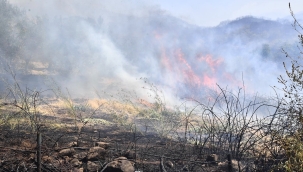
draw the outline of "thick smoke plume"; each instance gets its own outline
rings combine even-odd
[[[286,60],[281,52],[281,48],[294,52],[292,48],[296,46],[296,34],[289,21],[273,21],[251,17],[245,17],[230,21],[223,22],[216,27],[204,28],[189,24],[166,13],[157,7],[149,5],[147,1],[97,1],[93,0],[85,1],[61,1],[57,0],[47,1],[19,1],[15,0],[5,1],[1,0],[1,8],[12,11],[17,10],[16,14],[2,16],[1,27],[4,22],[10,21],[13,25],[5,25],[1,30],[2,37],[15,38],[14,42],[9,46],[1,44],[1,58],[23,73],[24,77],[31,76],[50,76],[63,88],[68,88],[71,93],[80,96],[93,96],[95,90],[102,90],[111,91],[121,89],[135,90],[142,95],[147,90],[141,89],[142,83],[141,78],[146,78],[171,96],[171,100],[175,97],[198,98],[203,96],[207,90],[216,88],[216,84],[230,89],[245,86],[248,93],[258,92],[262,94],[267,94],[273,89],[269,86],[277,85],[277,77],[285,72],[281,62]],[[39,87],[35,80],[30,84]],[[17,5],[21,11],[10,5]],[[13,53],[9,54],[11,48]]]

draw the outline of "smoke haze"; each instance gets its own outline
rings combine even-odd
[[[107,1],[99,1],[93,0],[83,1],[77,0],[73,1],[61,0],[44,1],[32,0],[21,1],[15,0],[8,1],[26,12],[20,23],[26,28],[18,56],[21,60],[24,71],[31,75],[49,75],[58,83],[60,87],[67,88],[77,96],[93,96],[95,90],[101,90],[112,91],[120,89],[135,90],[141,96],[147,91],[141,88],[143,83],[139,78],[145,78],[156,85],[166,93],[168,101],[177,98],[198,98],[203,96],[207,90],[216,88],[216,84],[232,89],[242,87],[244,82],[247,92],[252,93],[257,92],[268,96],[272,90],[271,86],[277,85],[277,77],[285,73],[282,63],[285,59],[281,51],[282,47],[295,56],[297,40],[297,35],[291,26],[291,21],[274,21],[251,17],[251,16],[223,22],[219,26],[206,28],[189,24],[168,14],[156,6],[152,6],[146,1],[140,1],[134,0],[125,2],[121,0]],[[2,58],[7,58],[7,53],[3,53]]]

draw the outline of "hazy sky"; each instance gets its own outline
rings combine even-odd
[[[25,8],[30,10],[31,13],[44,13],[49,6],[53,6],[55,3],[56,9],[50,10],[53,12],[64,9],[64,10],[75,11],[75,13],[88,13],[77,9],[85,9],[92,13],[98,13],[99,10],[103,10],[101,6],[108,6],[115,11],[122,11],[128,6],[135,6],[140,7],[132,10],[134,11],[140,11],[140,9],[144,11],[144,6],[156,6],[167,13],[184,20],[192,24],[195,24],[201,26],[217,26],[220,22],[228,20],[233,20],[239,17],[250,15],[267,19],[283,19],[290,16],[288,5],[290,1],[293,11],[297,14],[303,14],[303,0],[226,0],[154,0],[116,0],[112,1],[106,0],[88,0],[84,1],[70,0],[47,0],[43,1],[39,0],[8,0],[11,2]]]
[[[281,19],[290,16],[288,5],[290,1],[292,8],[295,13],[303,13],[303,0],[243,0],[178,0],[153,0],[153,3],[157,4],[161,8],[174,16],[181,18],[186,21],[195,24],[202,26],[213,26],[217,25],[222,21],[228,20],[232,20],[242,16],[253,15],[251,16],[263,17],[267,19],[273,19],[275,20],[279,18]]]

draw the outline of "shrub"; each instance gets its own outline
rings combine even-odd
[[[284,97],[280,98],[281,104],[279,108],[279,112],[280,116],[275,118],[280,119],[275,125],[276,127],[271,126],[272,128],[271,132],[273,137],[276,139],[280,147],[284,150],[285,154],[286,161],[285,161],[276,167],[289,172],[296,171],[303,171],[303,146],[302,142],[303,138],[303,107],[302,109],[303,101],[303,69],[301,57],[295,58],[291,57],[288,52],[282,49],[286,57],[290,59],[291,64],[290,68],[284,61],[284,66],[286,73],[286,77],[281,76],[277,79],[282,85],[282,92],[284,93]],[[292,25],[299,34],[298,36],[299,40],[299,46],[303,47],[303,34],[300,32],[303,28],[297,20],[293,13],[293,12],[289,3],[290,12],[294,20],[294,24]],[[300,49],[300,54],[303,52]]]

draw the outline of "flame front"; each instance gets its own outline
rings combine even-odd
[[[181,50],[182,49],[178,49],[176,52],[177,59],[179,64],[180,64],[181,70],[181,75],[185,82],[190,84],[190,86],[195,87],[201,87],[202,85],[201,79],[200,78],[195,72],[192,68],[191,66],[184,57],[184,55]]]
[[[227,72],[224,61],[224,58],[212,55],[199,52],[191,52],[188,50],[180,48],[176,48],[179,41],[173,41],[171,46],[166,45],[162,42],[166,42],[167,37],[159,32],[154,32],[154,36],[159,48],[158,50],[160,51],[159,60],[161,68],[160,70],[162,75],[162,83],[169,86],[172,89],[179,92],[182,91],[187,91],[186,96],[191,96],[195,94],[204,88],[210,88],[212,89],[216,87],[216,84],[220,84],[232,86],[239,86],[239,82],[231,73]],[[177,39],[171,38],[170,40],[179,40]]]

